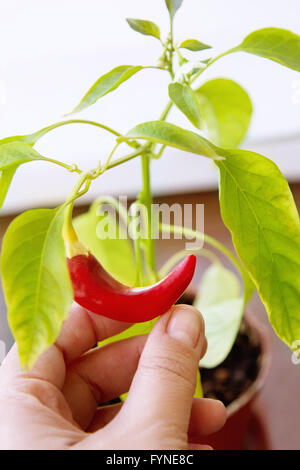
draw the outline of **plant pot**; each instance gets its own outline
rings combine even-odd
[[[248,312],[246,312],[243,323],[241,327],[249,338],[249,343],[254,343],[259,350],[259,354],[257,360],[257,374],[255,379],[250,383],[248,388],[243,393],[228,404],[226,408],[228,417],[227,421],[223,428],[218,432],[204,438],[203,443],[211,445],[215,450],[239,450],[244,448],[249,434],[251,432],[255,448],[262,449],[268,447],[267,440],[263,428],[254,410],[253,405],[258,394],[265,382],[269,368],[271,356],[268,336],[266,328],[252,315]],[[187,292],[187,298],[183,298],[180,302],[192,303],[192,292]]]

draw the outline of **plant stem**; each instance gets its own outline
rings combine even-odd
[[[82,173],[82,169],[81,171],[77,166],[78,165],[71,165],[61,162],[57,160],[45,157],[41,157],[40,160],[41,160],[56,164],[66,169],[70,172],[74,172],[80,174]]]
[[[234,51],[234,49],[230,49],[230,50],[224,52],[213,58],[208,62],[204,68],[200,70],[191,78],[190,83],[193,83],[203,72],[207,70],[208,67],[221,58]]]
[[[208,250],[204,249],[199,249],[201,250],[182,250],[176,253],[170,258],[168,260],[163,266],[160,270],[159,273],[160,277],[162,278],[166,276],[173,266],[183,258],[192,253],[198,256],[202,256],[208,258],[211,262],[220,264],[220,261],[216,255],[212,252]]]
[[[140,238],[136,238],[134,241],[134,245],[136,264],[136,275],[135,286],[139,287],[144,285],[144,279],[143,273],[144,275],[143,266],[143,262],[141,248],[141,242]]]
[[[116,150],[120,144],[118,141],[113,148],[106,161],[103,167],[100,172],[100,174],[103,174],[109,166],[110,162],[111,159]]]
[[[117,137],[123,137],[120,133],[108,126],[91,120],[77,119],[70,119],[72,120],[67,120],[52,124],[52,125],[45,127],[38,131],[34,133],[27,136],[28,140],[34,145],[37,141],[39,139],[49,132],[63,126],[71,124],[85,124],[94,126],[100,128],[109,132]],[[136,148],[140,145],[136,141],[132,140],[133,141],[125,141],[131,147]]]
[[[194,75],[190,81],[190,83],[193,83],[208,67],[221,58],[226,55],[233,51],[233,49],[228,51],[227,51],[220,54],[214,58],[202,69]],[[164,121],[168,115],[173,105],[173,103],[171,99],[167,104],[160,117],[160,120]]]
[[[112,196],[105,196],[97,200],[96,203],[100,206],[105,203],[111,204],[116,210],[123,221],[128,228],[131,220],[126,208]],[[140,238],[138,238],[133,240],[136,260],[136,273],[135,286],[144,286],[143,271],[143,262],[141,254],[140,245]]]
[[[183,227],[164,224],[160,223],[159,228],[163,232],[183,234],[187,236],[193,237],[199,240],[203,240],[207,243],[214,247],[219,251],[225,255],[236,267],[243,275],[244,269],[240,263],[230,251],[222,244],[210,236],[192,229]]]
[[[174,44],[174,36],[173,19],[174,21],[173,15],[170,14],[170,28],[169,53],[169,72],[173,81],[174,78],[173,63]]]
[[[154,154],[153,158],[158,159],[161,157],[166,147],[166,145],[162,145],[159,151],[155,154]]]
[[[52,130],[53,130],[62,126],[79,123],[80,124],[85,124],[95,126],[107,131],[118,137],[122,136],[121,135],[120,133],[106,125],[90,120],[77,119],[73,119],[71,120],[67,120],[56,123],[49,126],[45,127],[37,132],[30,135],[36,140],[37,140]]]
[[[186,61],[186,60],[182,55],[179,49],[180,48],[177,48],[174,44],[174,49],[177,55],[179,63],[180,66],[184,64]]]
[[[160,117],[159,120],[164,121],[168,115],[173,105],[173,102],[170,100],[167,104]]]
[[[72,222],[72,217],[74,201],[81,195],[88,191],[91,181],[89,172],[83,172],[72,189],[66,202],[67,206],[66,208],[65,219],[63,230],[63,235],[65,242],[66,246],[67,256],[71,257],[77,254],[81,254],[87,251],[79,241]],[[86,188],[80,193],[81,188],[85,182],[87,183]]]
[[[141,155],[142,173],[142,179],[143,183],[142,190],[139,196],[138,200],[145,205],[147,212],[147,230],[146,253],[146,262],[150,277],[156,277],[155,254],[155,243],[152,237],[152,197],[150,179],[150,159],[149,155]],[[172,79],[174,78],[173,67],[173,53],[174,49],[173,42],[173,19],[170,14],[170,35],[169,70]],[[172,106],[171,100],[167,105],[160,117],[160,120],[165,120]],[[163,146],[160,150],[159,156],[161,156],[165,147]],[[154,145],[150,145],[150,149],[153,149]]]
[[[140,146],[137,150],[125,156],[115,160],[107,165],[106,170],[108,170],[126,162],[136,157],[141,155],[145,150],[145,148],[144,146]]]
[[[145,66],[144,69],[153,69],[162,70],[167,72],[169,71],[165,68],[160,66]]]
[[[154,241],[152,238],[152,216],[151,212],[152,208],[152,198],[150,180],[150,157],[147,155],[141,155],[142,173],[142,177],[143,185],[138,200],[141,203],[146,207],[147,214],[147,218],[146,251],[146,262],[150,273],[155,274],[155,262],[154,245]]]
[[[150,183],[150,156],[148,155],[151,147],[148,143],[143,145],[138,148],[134,152],[112,162],[110,161],[119,143],[117,143],[110,154],[103,168],[99,174],[103,173],[107,170],[126,162],[138,156],[141,156],[142,168],[142,174],[143,186],[139,196],[138,201],[146,207],[147,215],[147,219],[146,223],[147,227],[146,240],[146,261],[150,276],[155,281],[156,279],[155,263],[154,242],[151,237],[151,227],[152,217],[151,213],[152,203],[152,199]],[[135,246],[137,265],[137,282],[142,282],[143,266],[140,249],[141,243],[136,241]]]
[[[173,103],[171,100],[170,100],[163,111],[159,119],[160,121],[164,121],[167,117],[172,107]],[[160,158],[165,150],[166,146],[167,145],[162,145],[159,151],[155,157],[156,158]]]

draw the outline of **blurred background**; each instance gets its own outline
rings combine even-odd
[[[119,64],[154,65],[162,50],[159,41],[136,33],[128,27],[125,17],[148,18],[159,24],[164,36],[168,33],[168,13],[162,0],[111,0],[107,2],[96,0],[25,0],[12,0],[0,2],[0,136],[29,133],[63,118],[64,114],[71,111],[98,77]],[[271,156],[291,181],[300,178],[300,166],[297,151],[300,141],[299,129],[300,111],[300,75],[275,63],[244,53],[236,53],[223,58],[203,74],[203,81],[212,77],[227,77],[237,81],[249,92],[254,104],[253,121],[244,147]],[[176,15],[175,36],[178,41],[188,38],[196,38],[215,47],[198,55],[205,58],[237,45],[250,31],[267,26],[278,26],[300,33],[299,1],[287,0],[284,5],[278,0],[185,0],[184,7]],[[92,107],[77,115],[82,118],[98,120],[124,133],[139,122],[156,119],[165,105],[167,98],[168,73],[155,70],[146,70],[139,73],[115,92],[107,95]],[[36,163],[20,167],[3,209],[4,213],[47,204],[57,204],[65,197],[75,176],[45,163]],[[37,147],[43,154],[90,169],[100,159],[104,159],[113,143],[109,134],[87,126],[76,125],[56,130],[42,139]],[[153,163],[153,188],[156,194],[190,190],[209,189],[216,187],[218,177],[209,162],[191,154],[183,158],[181,152],[170,149],[163,160]],[[139,161],[133,161],[126,166],[107,173],[93,188],[94,193],[135,194],[139,187]],[[172,119],[189,128],[189,122],[174,109]],[[172,158],[172,178],[169,171]]]
[[[125,17],[133,17],[152,20],[159,25],[164,36],[168,33],[168,15],[163,0],[109,0],[42,0],[1,0],[0,8],[0,138],[10,135],[31,133],[49,124],[64,119],[63,115],[71,111],[98,77],[118,65],[154,65],[161,52],[160,42],[153,38],[137,34],[128,27]],[[300,161],[300,74],[269,61],[241,52],[224,57],[203,74],[203,80],[219,77],[233,78],[249,92],[254,106],[253,120],[243,147],[266,155],[274,160],[288,179],[299,201]],[[196,38],[215,47],[198,55],[204,59],[237,45],[250,32],[261,27],[274,26],[289,29],[300,35],[300,9],[299,0],[225,0],[184,0],[184,7],[176,14],[175,37],[178,41],[188,38]],[[155,196],[180,200],[204,202],[211,211],[205,213],[208,230],[230,247],[231,240],[220,221],[217,200],[217,175],[209,160],[171,149],[166,151],[164,158],[152,163],[152,185]],[[168,74],[157,70],[146,70],[140,72],[114,92],[107,95],[94,105],[76,116],[85,119],[93,119],[108,125],[123,133],[139,122],[158,118],[167,101]],[[76,176],[58,167],[40,161],[21,166],[17,172],[2,211],[1,234],[13,215],[27,208],[53,206],[65,199]],[[95,128],[82,125],[74,125],[55,130],[41,139],[36,147],[44,155],[70,163],[77,163],[80,168],[89,169],[105,159],[113,144],[112,136]],[[99,194],[125,194],[132,198],[139,189],[140,175],[140,163],[136,159],[100,177],[82,203],[87,204]],[[275,388],[281,382],[283,370],[292,384],[298,369],[290,364],[289,352],[271,332],[274,344],[277,367],[266,393],[267,400],[280,392]],[[296,446],[300,439],[291,429],[297,416],[287,410],[286,426],[278,417],[276,426],[280,433],[273,436],[274,446],[278,448]],[[5,306],[0,296],[0,337],[10,345],[12,341],[5,320]],[[189,129],[189,122],[173,109],[170,119]],[[265,318],[265,313],[256,298],[257,308]]]

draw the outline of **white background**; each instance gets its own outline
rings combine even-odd
[[[159,24],[164,36],[168,31],[168,16],[163,0],[25,0],[1,0],[0,5],[0,137],[15,134],[32,132],[46,125],[59,120],[76,105],[84,93],[99,76],[120,64],[154,64],[160,53],[160,43],[155,39],[137,34],[128,27],[124,17],[134,17],[152,20]],[[222,59],[203,74],[203,79],[223,76],[237,80],[249,93],[254,103],[254,115],[250,131],[244,147],[258,151],[273,158],[291,181],[300,178],[299,150],[300,146],[300,74],[267,60],[237,52]],[[176,39],[195,38],[214,46],[213,55],[236,45],[251,31],[265,26],[274,26],[291,29],[300,35],[300,0],[184,0],[184,6],[176,15],[175,33]],[[153,70],[140,72],[128,82],[76,117],[99,120],[124,133],[138,122],[156,119],[167,102],[167,73]],[[69,174],[63,169],[39,162],[25,165],[18,170],[4,207],[4,212],[18,211],[24,208],[57,204],[65,198],[76,176]],[[46,155],[71,163],[76,162],[80,167],[88,169],[95,166],[99,159],[104,160],[113,144],[112,137],[97,129],[79,125],[56,130],[42,139],[36,148]],[[209,161],[199,156],[187,155],[175,150],[169,150],[162,160],[153,162],[152,184],[156,194],[216,187],[217,176]],[[126,165],[110,171],[95,183],[88,199],[104,193],[134,195],[139,187],[140,170],[138,161],[133,161]],[[177,123],[189,128],[189,122],[175,112],[171,114]],[[200,57],[208,57],[212,51],[204,51]]]

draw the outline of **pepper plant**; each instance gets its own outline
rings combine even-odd
[[[77,113],[94,104],[107,94],[113,92],[141,70],[150,68],[171,78],[168,90],[169,100],[155,121],[139,123],[133,128],[121,133],[99,122],[73,118],[56,123],[31,134],[4,138],[0,142],[0,201],[2,205],[16,170],[23,164],[36,161],[50,162],[78,175],[78,179],[68,198],[59,207],[29,210],[15,218],[6,232],[3,243],[1,266],[4,291],[7,304],[9,323],[18,346],[21,366],[30,368],[42,352],[55,341],[68,314],[74,295],[66,258],[82,253],[82,247],[93,254],[107,271],[118,281],[129,286],[139,287],[155,284],[187,253],[177,253],[158,272],[155,261],[155,241],[151,235],[151,208],[152,202],[150,172],[151,160],[162,158],[166,147],[176,148],[211,160],[219,173],[221,216],[231,233],[237,256],[233,254],[217,240],[203,233],[173,225],[160,224],[159,231],[183,234],[205,242],[206,248],[195,254],[207,256],[213,261],[203,275],[195,303],[205,316],[208,350],[202,361],[203,367],[214,367],[223,361],[233,345],[246,305],[256,287],[276,333],[290,348],[300,337],[300,231],[299,216],[288,184],[277,166],[265,156],[238,148],[249,127],[252,110],[251,100],[245,90],[232,80],[216,78],[205,82],[205,71],[222,57],[237,52],[247,52],[270,60],[300,72],[300,36],[284,29],[266,28],[251,32],[240,44],[217,56],[210,52],[210,59],[203,57],[211,47],[197,38],[176,42],[174,30],[174,19],[184,0],[165,0],[170,19],[170,32],[166,38],[162,37],[158,26],[151,21],[130,18],[126,20],[132,29],[161,43],[162,52],[155,65],[120,65],[97,79],[72,112]],[[110,203],[120,214],[120,219],[125,220],[134,217],[110,195],[94,202],[87,213],[72,220],[73,204],[106,172],[134,158],[140,159],[142,172],[141,189],[134,208],[144,208],[144,232],[134,240],[125,237],[122,223],[117,228],[117,236],[113,238],[98,237],[97,226],[103,217],[97,209],[105,203]],[[82,123],[112,134],[112,151],[89,171],[84,173],[76,164],[72,165],[41,155],[33,148],[38,140],[57,127]],[[195,127],[195,132],[176,126],[167,120],[172,106],[177,107]],[[156,319],[143,323],[143,310],[140,321],[112,340],[148,331]],[[226,269],[216,256],[216,252],[226,256],[234,267],[234,271]],[[120,157],[115,159],[115,150],[125,147],[129,150]],[[186,58],[186,50],[192,51],[196,57],[192,61]]]

